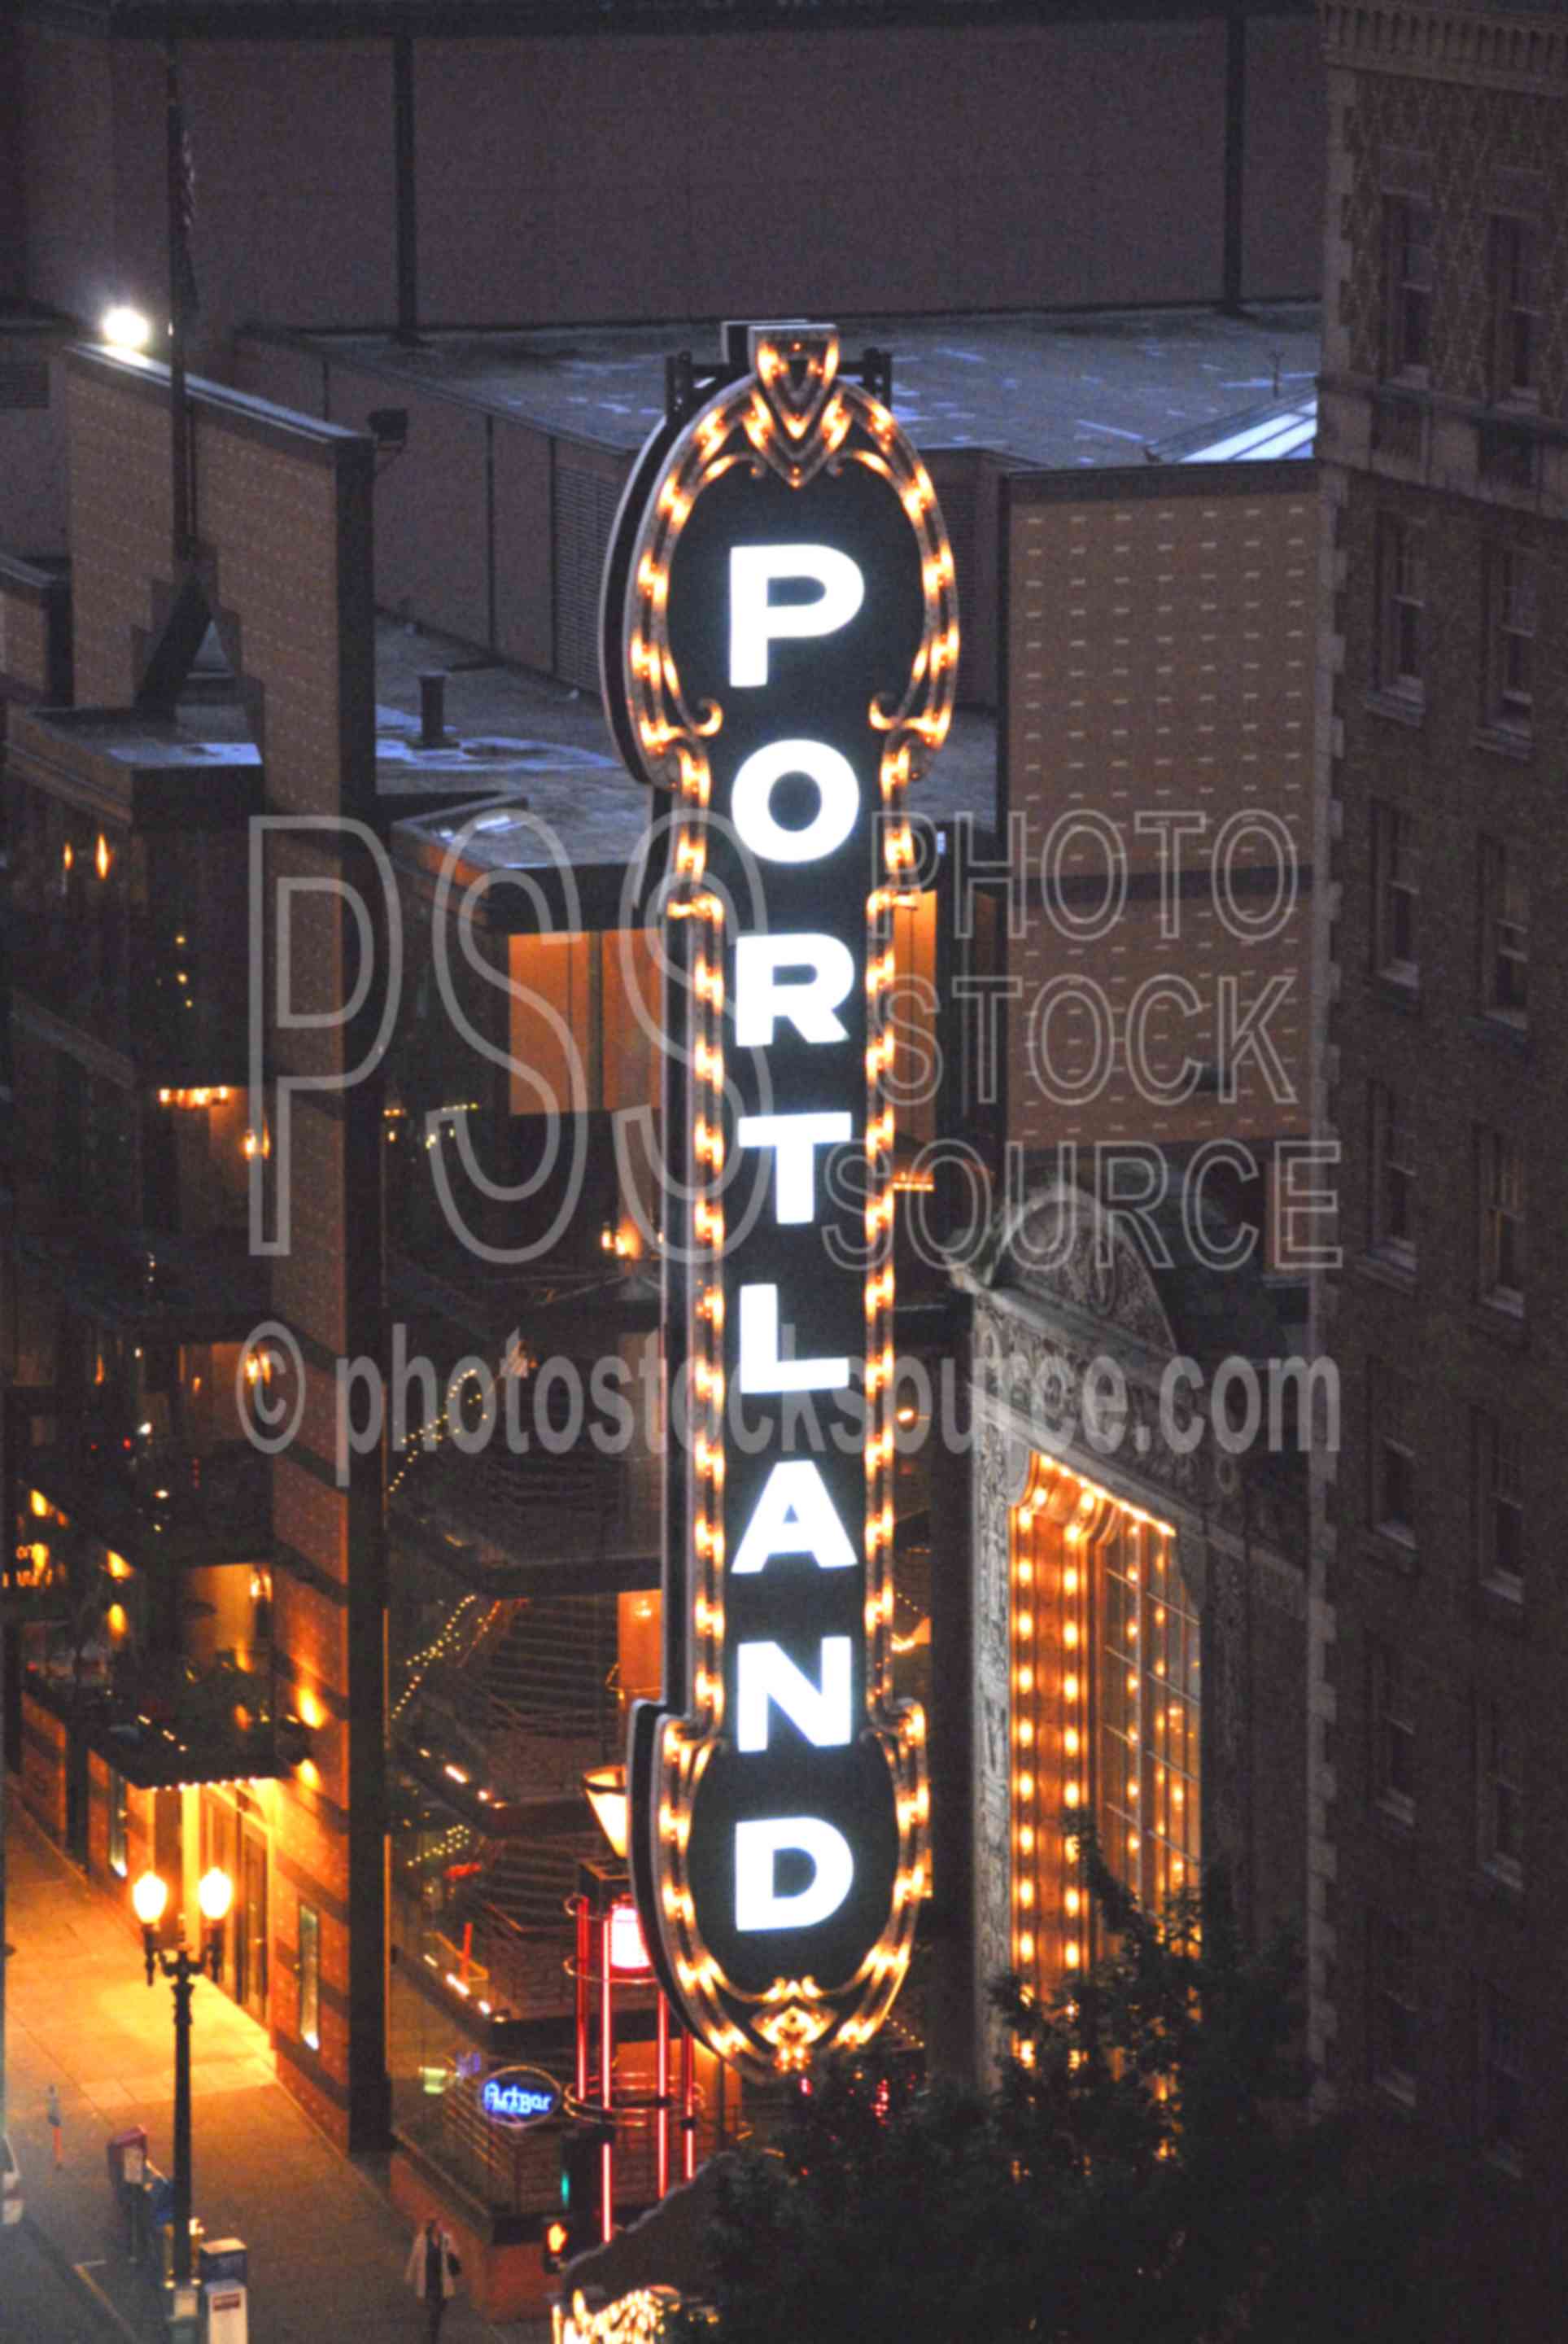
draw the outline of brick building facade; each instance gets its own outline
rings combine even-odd
[[[1008,621],[1003,672],[1005,793],[1030,914],[1010,965],[1022,989],[1009,1021],[1009,1133],[1026,1152],[1144,1144],[1176,1157],[1223,1139],[1247,1145],[1259,1189],[1274,1193],[1274,1144],[1309,1133],[1313,563],[1318,507],[1311,463],[1151,465],[1092,475],[1014,473],[1007,481]]]
[[[1552,2197],[1568,2081],[1560,2052],[1565,1809],[1558,1750],[1563,1621],[1553,1560],[1563,1536],[1564,1247],[1562,889],[1568,607],[1568,35],[1561,17],[1512,10],[1327,6],[1323,12],[1332,119],[1322,395],[1325,762],[1333,855],[1322,1106],[1342,1147],[1341,1269],[1319,1295],[1322,1332],[1342,1370],[1342,1450],[1322,1460],[1314,1585],[1312,1947],[1314,2046],[1338,2096],[1374,2107],[1402,2137],[1473,2158],[1506,2212]]]

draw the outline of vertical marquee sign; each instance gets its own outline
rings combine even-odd
[[[665,1698],[635,1714],[629,1770],[632,1875],[653,1959],[693,2030],[721,2057],[771,2070],[804,2067],[818,2049],[864,2043],[881,2025],[906,1974],[928,1860],[923,1713],[892,1697],[893,1116],[887,1096],[892,911],[915,876],[903,793],[946,737],[959,644],[952,557],[929,476],[880,396],[840,373],[837,336],[823,327],[730,328],[728,365],[651,439],[623,501],[606,573],[604,634],[606,708],[632,769],[674,792],[666,894],[665,1343],[672,1407],[665,1510]]]

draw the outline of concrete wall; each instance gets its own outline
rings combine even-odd
[[[116,229],[114,194],[112,51],[105,41],[23,25],[16,34],[23,76],[21,171],[26,239],[25,291],[33,300],[81,315],[95,315],[115,297]]]
[[[0,301],[20,298],[25,282],[25,209],[23,164],[20,44],[15,25],[0,27]]]
[[[938,30],[578,43],[424,43],[417,51],[422,282],[429,315],[461,321],[1012,307],[1212,298],[1219,284],[1224,34],[1217,19],[1186,24],[1083,24],[957,32]],[[1250,199],[1278,216],[1248,256],[1251,294],[1312,290],[1317,278],[1322,130],[1311,24],[1263,18],[1251,25]],[[658,155],[658,203],[648,201],[648,147]]]
[[[198,336],[210,350],[221,350],[239,317],[266,313],[316,325],[386,318],[393,312],[391,69],[387,43],[256,44],[184,44],[181,88],[196,180],[193,256],[201,306]],[[31,24],[19,31],[28,293],[91,323],[112,300],[130,301],[158,319],[167,318],[164,60],[156,44],[102,41]]]
[[[1213,299],[1221,288],[1225,33],[1219,14],[1187,21],[571,39],[422,40],[416,44],[417,255],[423,322],[473,325],[736,315],[861,313]],[[244,318],[314,325],[392,321],[397,299],[390,43],[188,42],[181,48],[185,106],[198,181],[194,254],[211,364]],[[22,33],[29,291],[86,318],[117,297],[166,315],[162,59],[154,44],[103,42],[28,25]],[[1322,78],[1308,18],[1292,15],[1250,22],[1245,291],[1253,298],[1315,290],[1320,259]]]
[[[380,467],[375,495],[375,599],[379,609],[408,611],[424,624],[478,643],[583,689],[597,689],[597,602],[608,533],[632,459],[627,452],[561,437],[532,423],[418,389],[417,384],[263,335],[245,335],[236,348],[236,371],[247,392],[357,427],[378,407],[405,407],[409,417],[407,449]],[[1003,460],[974,448],[925,450],[953,541],[962,629],[960,700],[988,707],[997,702],[999,582],[996,557]]]
[[[407,611],[424,624],[475,642],[584,689],[597,689],[598,599],[608,537],[631,459],[626,452],[563,438],[532,423],[494,413],[361,366],[317,357],[270,338],[246,336],[236,348],[237,373],[247,390],[359,424],[377,407],[403,407],[408,413],[407,448],[378,471],[375,500],[375,600],[382,610]]]

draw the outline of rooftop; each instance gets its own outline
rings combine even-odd
[[[658,807],[646,786],[628,773],[613,751],[598,697],[481,652],[465,642],[383,614],[377,627],[377,791],[383,803],[406,798],[437,865],[456,832],[472,830],[465,843],[465,861],[476,866],[512,868],[549,859],[553,836],[578,865],[619,866],[631,863]],[[947,743],[910,797],[911,811],[936,818],[967,810],[988,830],[996,822],[996,724],[990,715],[960,711]],[[445,672],[447,744],[432,750],[419,747],[420,673],[435,669]],[[430,814],[429,799],[450,794],[452,811]],[[403,834],[413,852],[416,823],[408,823]]]
[[[1125,464],[1172,433],[1233,419],[1241,409],[1311,389],[1319,367],[1320,311],[1314,303],[1276,303],[1232,318],[1204,308],[837,319],[846,351],[874,346],[893,352],[894,410],[922,449],[987,448],[1041,468]],[[409,348],[387,333],[324,333],[305,338],[323,355],[558,432],[623,450],[639,447],[663,412],[665,357],[685,348],[702,359],[718,350],[719,328],[712,321],[508,333],[434,332]]]

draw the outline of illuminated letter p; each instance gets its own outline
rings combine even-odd
[[[823,545],[733,547],[730,555],[731,606],[729,681],[734,687],[761,687],[769,682],[769,642],[821,636],[838,631],[857,614],[864,599],[864,578],[858,565],[842,552]],[[775,603],[769,597],[774,580],[800,579],[812,581],[821,590],[811,601]]]

